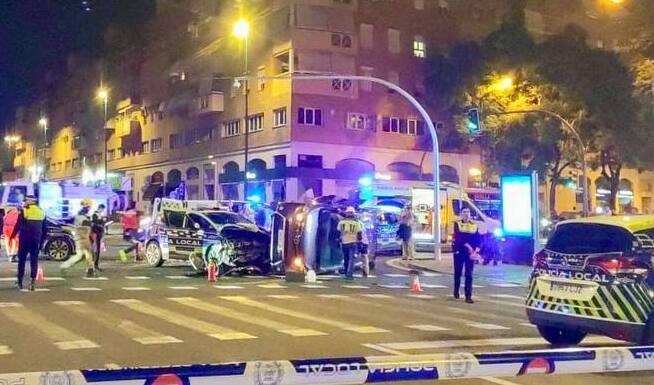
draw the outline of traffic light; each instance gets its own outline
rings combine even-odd
[[[467,118],[467,122],[466,122],[469,135],[474,136],[479,135],[481,131],[480,113],[478,108],[472,108],[468,110]]]

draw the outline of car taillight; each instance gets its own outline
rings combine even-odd
[[[533,256],[533,267],[545,266],[546,264],[546,258],[547,256],[544,250],[541,250]]]
[[[615,275],[623,275],[627,274],[644,275],[649,271],[647,265],[642,262],[635,259],[622,256],[609,258],[594,258],[589,261],[589,266],[595,266],[600,268],[610,274]]]

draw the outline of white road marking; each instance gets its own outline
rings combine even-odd
[[[372,344],[364,343],[362,346],[388,354],[400,356],[404,356],[407,355],[406,353],[392,349],[381,346],[376,344]]]
[[[38,292],[48,292],[51,290],[48,288],[38,288],[38,287],[33,291]]]
[[[400,278],[407,278],[410,276],[406,274],[388,273],[388,274],[384,274],[385,277]]]
[[[0,302],[0,308],[9,308],[22,307],[24,306],[20,303],[14,302]]]
[[[268,295],[266,296],[270,298],[281,299],[298,299],[299,297],[300,296],[292,295]]]
[[[511,283],[498,283],[494,284],[491,284],[491,286],[503,288],[508,288],[523,287],[523,285]]]
[[[192,317],[179,312],[172,311],[161,307],[154,306],[139,300],[133,299],[121,299],[117,300],[109,300],[112,302],[126,307],[130,309],[168,322],[209,336],[216,339],[221,340],[252,339],[257,337],[249,334],[240,332]]]
[[[302,287],[314,289],[326,289],[329,287],[327,286],[315,284],[303,284]]]
[[[451,330],[452,329],[441,327],[441,326],[425,324],[421,324],[417,325],[405,325],[405,327],[418,330],[425,331],[429,331],[434,332]]]
[[[101,288],[93,287],[72,287],[71,290],[76,291],[99,291],[103,290]]]
[[[520,384],[503,379],[494,377],[483,377],[479,379],[499,385],[520,385]]]
[[[297,337],[326,335],[327,334],[313,329],[296,327],[287,323],[279,322],[261,317],[262,316],[253,317],[249,314],[215,304],[189,297],[180,297],[176,298],[167,298],[172,301],[202,311],[209,312],[218,316],[234,319],[241,322],[249,323],[274,330],[278,332]]]
[[[483,288],[486,286],[473,284],[473,286],[471,287],[476,288]]]
[[[151,279],[151,277],[145,276],[126,276],[123,278],[130,280],[147,280]]]
[[[45,277],[45,281],[64,281],[67,279],[63,277],[59,277],[53,276],[55,277]]]
[[[432,284],[421,284],[421,287],[424,288],[430,288],[439,289],[446,288],[448,287],[444,285]]]
[[[84,280],[95,281],[108,281],[109,279],[108,277],[100,276],[98,277],[83,277]]]
[[[244,296],[224,296],[220,298],[242,305],[248,306],[266,311],[300,319],[311,321],[316,324],[322,324],[341,329],[363,334],[389,332],[388,330],[367,326],[356,325],[338,320],[328,318],[320,314],[315,314],[305,313],[285,308],[272,305],[270,303],[258,302]]]
[[[362,296],[370,298],[381,299],[386,299],[393,298],[392,296],[384,294],[362,294]]]
[[[419,294],[411,293],[413,294],[408,294],[407,297],[421,299],[433,299],[437,297],[433,295],[422,294]]]
[[[347,295],[335,294],[319,294],[318,297],[330,299],[339,299],[348,298],[348,296]]]
[[[56,346],[61,350],[72,350],[83,349],[98,348],[99,345],[89,340],[74,340],[72,341],[67,341],[55,342],[55,346]]]
[[[184,279],[188,279],[191,277],[187,276],[173,275],[175,276],[165,276],[165,278],[170,279],[180,280]]]
[[[473,328],[475,328],[485,330],[510,330],[510,328],[499,325],[487,323],[470,323],[466,325]]]
[[[518,325],[531,328],[537,328],[537,326],[533,324],[529,323],[521,323]]]
[[[341,285],[341,287],[351,289],[367,289],[371,288],[369,286],[361,285]]]
[[[359,273],[356,273],[352,275],[356,278],[363,278],[363,274]],[[369,275],[365,278],[376,278],[376,275]]]
[[[147,287],[129,286],[131,287],[122,287],[122,290],[131,291],[150,291],[151,289]]]
[[[232,285],[214,285],[213,287],[217,289],[234,290],[239,289],[243,289],[243,287],[242,286]]]
[[[421,272],[421,276],[422,275],[426,277],[438,277],[442,276],[442,274],[433,272]]]
[[[4,345],[0,345],[0,355],[8,355],[13,353],[13,350],[8,346]]]
[[[513,299],[524,300],[525,298],[520,296],[507,294],[491,294],[490,297],[501,298],[509,299]]]
[[[167,336],[161,335],[163,336],[141,337],[136,337],[132,339],[137,342],[143,345],[152,345],[165,344],[178,343],[182,343],[183,341],[177,338],[171,336]]]
[[[379,285],[379,287],[390,289],[406,289],[410,286],[406,285],[396,285],[390,284],[392,285]]]
[[[119,365],[115,363],[107,363],[103,366],[107,369],[120,369],[123,368]]]
[[[262,288],[275,289],[285,289],[289,287],[282,285],[281,285],[277,283],[273,283],[271,284],[264,284],[258,285],[256,286]]]
[[[378,344],[383,347],[398,350],[414,350],[437,349],[457,348],[468,347],[489,347],[510,346],[514,347],[521,346],[542,346],[547,345],[546,341],[539,337],[525,337],[523,338],[517,337],[515,338],[479,339],[461,340],[447,340],[425,341],[387,343]],[[589,344],[594,344],[623,345],[624,342],[601,336],[592,336],[586,338],[582,345]]]
[[[197,290],[198,288],[194,286],[170,286],[169,289],[174,290]]]
[[[85,302],[81,301],[70,300],[68,301],[54,301],[53,303],[59,306],[76,306],[85,305]]]

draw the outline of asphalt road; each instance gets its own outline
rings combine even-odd
[[[486,280],[477,280],[475,304],[471,305],[450,298],[450,275],[433,273],[422,276],[423,295],[410,295],[407,286],[409,279],[405,271],[390,268],[383,263],[379,263],[375,277],[345,281],[338,277],[322,277],[315,285],[291,284],[278,277],[221,277],[216,284],[209,284],[205,277],[188,277],[189,268],[183,264],[152,269],[140,264],[108,261],[101,279],[83,279],[83,265],[61,274],[56,263],[45,262],[46,281],[40,284],[37,292],[20,292],[12,288],[15,265],[0,261],[0,373],[90,368],[148,366],[239,361],[382,355],[415,355],[446,352],[518,350],[548,348],[525,318],[522,304],[526,289],[525,285]],[[654,374],[631,374],[559,376],[562,384],[587,385],[654,384]],[[551,377],[532,377],[502,379],[492,378],[457,382],[457,384],[541,385],[556,380]],[[588,337],[584,346],[619,345],[623,343],[602,337]]]

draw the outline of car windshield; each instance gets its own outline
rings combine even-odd
[[[632,249],[634,237],[626,230],[620,227],[599,224],[579,223],[560,224],[549,239],[546,246],[547,249],[555,252],[569,254],[588,254],[618,252],[628,252]]]
[[[205,215],[214,223],[219,225],[232,224],[253,224],[251,222],[239,214],[227,212],[206,212]]]

